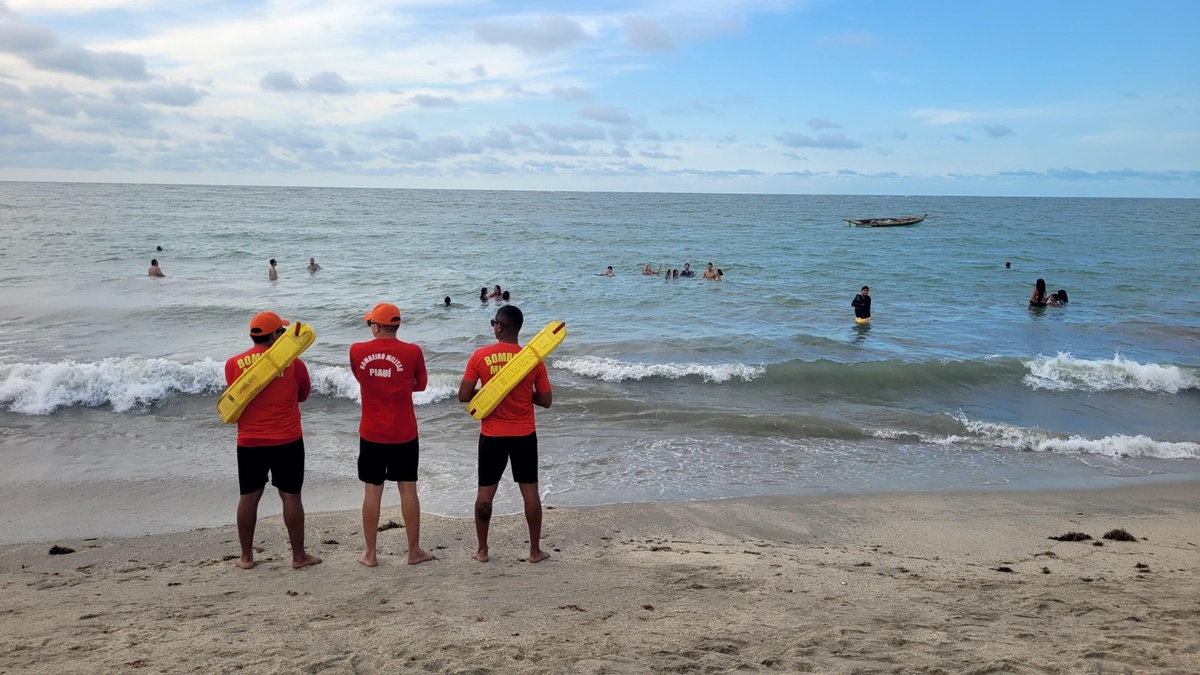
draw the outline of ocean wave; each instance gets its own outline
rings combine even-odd
[[[53,363],[22,363],[0,366],[0,404],[13,412],[35,415],[47,415],[61,407],[111,405],[115,412],[124,412],[145,407],[165,399],[174,394],[216,394],[224,389],[223,364],[210,358],[185,364],[167,359],[127,357],[106,359],[92,363],[69,361]]]
[[[210,358],[186,363],[158,358],[127,357],[106,359],[96,362],[76,362],[0,364],[0,405],[11,412],[30,415],[48,415],[61,408],[110,406],[114,412],[121,413],[144,409],[177,395],[217,395],[225,389],[224,363]],[[309,365],[313,395],[361,402],[359,386],[348,367]],[[457,395],[460,376],[453,373],[430,373],[427,389],[413,395],[415,405],[428,405]]]
[[[1108,361],[1079,359],[1066,352],[1059,352],[1055,357],[1042,357],[1024,363],[1030,372],[1024,379],[1025,384],[1034,389],[1061,391],[1079,390],[1093,392],[1127,390],[1174,394],[1190,389],[1200,389],[1200,376],[1187,369],[1172,365],[1161,365],[1156,363],[1142,364],[1125,359],[1119,353]]]
[[[310,366],[310,378],[312,382],[312,391],[319,395],[331,398],[346,399],[361,404],[361,393],[359,385],[349,368],[333,366]],[[425,405],[446,399],[457,395],[461,376],[439,373],[429,373],[426,390],[412,394],[414,405]]]
[[[930,439],[926,442],[950,444],[964,440],[984,439],[996,445],[1022,451],[1096,455],[1119,458],[1200,459],[1200,443],[1185,442],[1158,441],[1143,435],[1132,436],[1121,434],[1094,438],[1072,435],[1062,435],[1038,429],[1031,429],[1009,424],[973,420],[957,414],[955,418],[972,437],[949,436],[938,439]]]
[[[734,379],[749,381],[761,376],[767,370],[762,366],[750,365],[737,363],[728,364],[675,363],[655,364],[622,362],[611,358],[581,356],[553,360],[552,365],[556,368],[561,368],[582,376],[609,382],[618,382],[651,378],[678,379],[691,376],[700,377],[704,382],[722,383]]]

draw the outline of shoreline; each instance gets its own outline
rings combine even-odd
[[[0,673],[146,669],[156,672],[212,672],[243,668],[253,672],[389,672],[406,667],[438,672],[783,672],[814,671],[1046,672],[1182,672],[1200,669],[1200,608],[1186,588],[1200,589],[1200,481],[1100,489],[764,497],[694,502],[546,508],[543,545],[553,558],[528,565],[525,525],[520,516],[498,516],[493,520],[490,563],[471,561],[475,533],[470,519],[423,515],[421,544],[440,559],[415,566],[404,565],[404,530],[380,532],[380,567],[371,570],[356,563],[362,543],[358,510],[308,514],[308,548],[325,562],[294,572],[279,516],[260,519],[256,539],[264,549],[254,570],[238,571],[228,557],[238,551],[233,524],[172,534],[56,541],[76,553],[48,556],[49,542],[0,545]],[[391,491],[380,522],[401,520]],[[1063,542],[1047,539],[1073,531],[1089,533],[1091,541]],[[1119,527],[1138,540],[1110,541],[1099,537]]]

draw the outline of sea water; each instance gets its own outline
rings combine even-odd
[[[421,435],[420,493],[425,511],[470,516],[478,430],[455,396],[468,354],[491,341],[497,301],[479,301],[480,288],[501,285],[524,313],[526,338],[553,319],[567,322],[568,338],[548,360],[555,406],[538,412],[541,488],[551,505],[910,490],[977,490],[1088,487],[1193,477],[1200,472],[1200,200],[1179,200],[510,192],[0,183],[0,541],[169,531],[231,522],[236,499],[235,432],[215,415],[225,359],[249,347],[247,320],[263,309],[314,325],[319,340],[304,356],[313,378],[313,396],[302,406],[307,456],[305,499],[308,509],[356,508],[362,496],[355,469],[359,392],[348,365],[348,346],[370,336],[361,316],[379,301],[395,302],[403,312],[400,338],[422,346],[430,371],[429,389],[414,396]],[[1038,277],[1071,296],[1067,307],[1028,308],[1029,293]],[[703,270],[710,261],[725,273],[722,281],[642,275],[641,266]],[[927,214],[924,224],[898,228],[851,228],[842,219]],[[863,284],[871,287],[873,319],[856,326],[850,301]],[[511,486],[500,491],[498,509],[517,510],[520,498]],[[167,278],[147,278],[150,259],[157,257]],[[271,258],[278,260],[279,280],[267,280]],[[323,269],[306,271],[311,256]]]

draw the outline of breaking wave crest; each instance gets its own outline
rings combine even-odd
[[[1200,459],[1200,443],[1186,442],[1157,441],[1147,436],[1118,434],[1096,438],[1057,434],[1034,428],[1026,428],[1009,424],[972,420],[960,414],[953,417],[963,426],[963,434],[938,435],[883,429],[871,431],[871,435],[882,438],[902,440],[909,437],[916,441],[933,445],[973,444],[981,442],[1017,451],[1040,452],[1075,455],[1096,455],[1115,458]]]
[[[1156,363],[1142,364],[1126,359],[1117,353],[1111,360],[1088,360],[1075,358],[1069,353],[1061,352],[1053,357],[1044,357],[1024,362],[1030,372],[1024,379],[1024,383],[1031,388],[1056,391],[1067,391],[1076,390],[1094,392],[1126,390],[1173,394],[1190,389],[1200,389],[1200,375],[1187,369],[1172,365],[1161,365]]]
[[[0,405],[11,412],[33,415],[48,415],[58,409],[75,406],[90,407],[111,406],[113,411],[121,413],[144,409],[178,395],[216,395],[225,390],[224,363],[210,358],[184,363],[167,359],[129,357],[105,359],[97,362],[76,362],[0,364]],[[317,395],[360,402],[359,386],[347,367],[309,365],[313,393]],[[425,405],[457,395],[459,377],[449,373],[431,373],[426,390],[413,395],[415,405]]]
[[[609,358],[584,356],[552,360],[552,365],[556,368],[561,368],[582,376],[609,382],[616,382],[654,378],[677,379],[692,376],[701,378],[705,382],[723,383],[735,379],[750,381],[766,373],[765,367],[738,363],[728,364],[673,363],[660,364],[628,363]]]

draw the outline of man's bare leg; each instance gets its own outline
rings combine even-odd
[[[236,517],[241,555],[236,564],[240,569],[252,569],[255,565],[253,543],[257,517],[257,510],[259,502],[263,494],[263,488],[253,493],[240,496],[238,503]]]
[[[366,549],[364,555],[357,560],[362,564],[369,567],[377,567],[377,552],[376,548],[382,495],[384,491],[385,484],[374,485],[369,483],[365,483],[362,511],[362,519]]]
[[[304,513],[300,493],[287,493],[280,491],[283,509],[283,517],[291,545],[293,558],[292,567],[296,569],[321,563],[321,559],[306,553],[304,546]]]
[[[528,559],[530,563],[536,563],[551,557],[545,552],[540,548],[540,541],[542,525],[542,507],[537,483],[518,483],[523,500],[525,517],[529,528],[530,538],[530,551]]]
[[[408,545],[408,564],[413,565],[435,559],[435,556],[423,550],[419,545],[420,525],[420,505],[415,481],[404,481],[398,483],[402,515],[405,526]]]
[[[477,497],[475,505],[475,521],[478,543],[477,551],[470,556],[481,563],[489,561],[488,550],[488,533],[494,497],[498,488],[498,483],[490,486],[482,486],[478,488]]]

